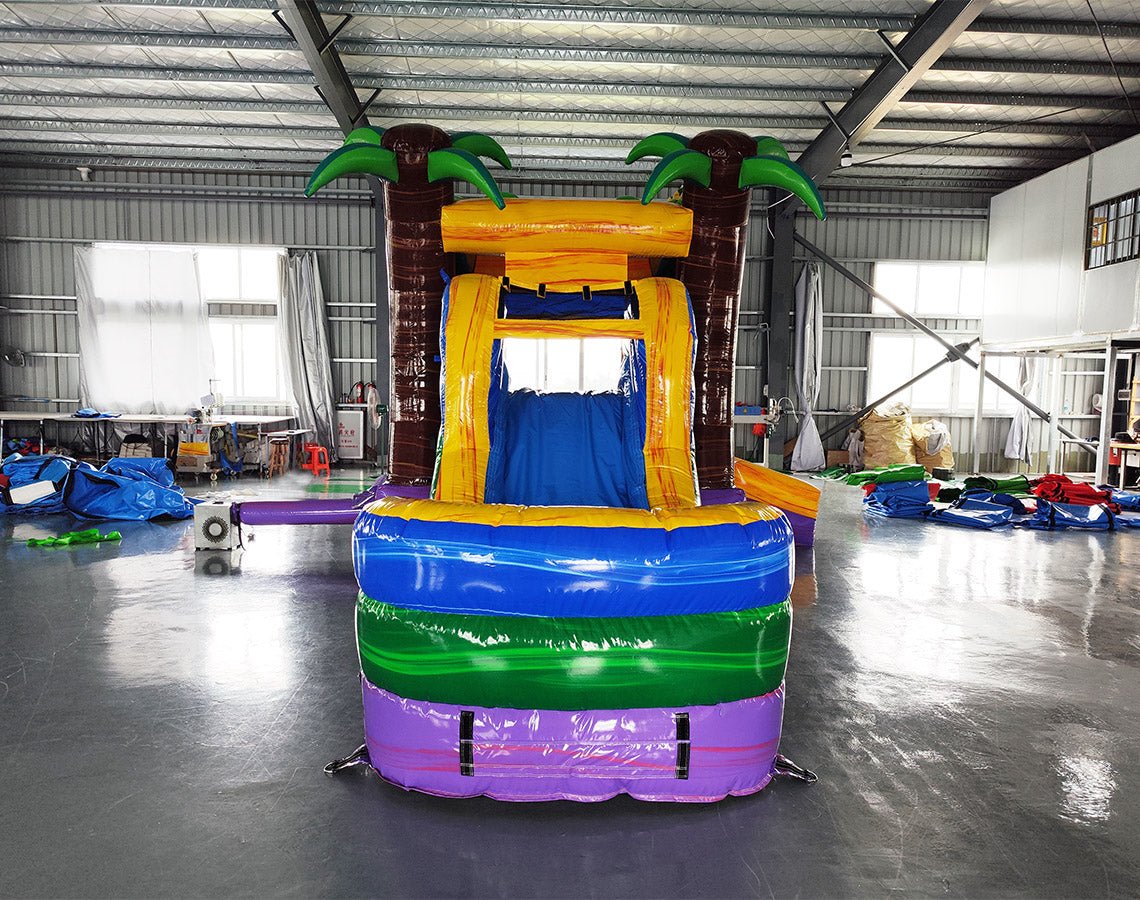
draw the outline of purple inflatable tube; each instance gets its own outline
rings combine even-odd
[[[350,498],[330,498],[270,501],[245,501],[235,505],[239,521],[245,525],[297,525],[318,524],[349,525],[353,524],[362,508],[375,500],[390,496],[414,499],[427,499],[430,492],[429,487],[394,485],[381,481]]]

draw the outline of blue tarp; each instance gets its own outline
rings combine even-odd
[[[864,497],[865,512],[877,516],[891,518],[921,518],[934,508],[930,502],[929,490],[925,481],[901,481],[878,485]]]
[[[1008,505],[974,497],[963,497],[949,507],[932,511],[927,518],[940,524],[954,525],[983,529],[989,529],[1010,524],[1014,510]]]
[[[100,469],[64,456],[46,456],[7,458],[0,467],[0,472],[8,477],[12,488],[48,479],[55,484],[56,492],[32,503],[19,505],[0,504],[0,509],[7,513],[43,513],[67,511],[84,518],[141,521],[164,517],[183,519],[193,515],[193,504],[175,484],[173,475],[163,458],[116,458],[109,461]]]
[[[1090,506],[1056,503],[1039,499],[1035,516],[1015,523],[1020,526],[1040,530],[1054,530],[1073,529],[1104,531],[1114,530],[1114,514],[1104,506]]]
[[[1140,513],[1140,493],[1124,491],[1108,486],[1100,486],[1098,490],[1107,490],[1111,492],[1112,500],[1120,506],[1122,510],[1136,511]]]
[[[62,493],[62,489],[69,479],[73,466],[77,465],[76,461],[67,457],[51,455],[22,456],[14,454],[0,462],[0,473],[9,478],[9,488],[16,488],[43,481],[52,481],[55,485],[57,491],[33,502],[16,506],[0,503],[0,508],[5,512],[19,512],[31,514],[60,512],[65,509]]]

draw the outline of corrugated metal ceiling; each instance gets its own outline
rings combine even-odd
[[[800,0],[760,10],[747,1],[599,0],[464,3],[444,0],[318,3],[330,31],[349,15],[334,44],[373,125],[428,119],[452,130],[480,130],[499,138],[524,172],[562,178],[628,179],[620,158],[637,138],[658,129],[690,133],[717,125],[776,135],[794,152],[804,149],[828,121],[822,102],[837,111],[889,53],[884,36],[896,44],[930,5],[922,0]],[[170,0],[147,3],[0,3],[0,163],[142,167],[305,170],[339,142],[340,131],[318,95],[306,59],[273,13],[276,3],[253,0]],[[844,183],[999,189],[1140,130],[1140,4],[1134,0],[995,0],[854,152],[855,165],[831,176]]]

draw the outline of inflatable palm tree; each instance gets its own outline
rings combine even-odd
[[[336,178],[347,174],[372,175],[384,180],[387,223],[386,233],[392,362],[392,386],[388,481],[395,484],[427,485],[432,477],[440,420],[439,379],[439,329],[445,272],[453,274],[453,260],[444,252],[440,228],[441,210],[454,199],[452,179],[469,181],[502,209],[506,201],[479,156],[490,158],[510,169],[510,162],[503,148],[491,138],[474,132],[452,135],[426,124],[406,124],[387,129],[365,127],[354,130],[346,138],[343,146],[327,156],[313,173],[305,192],[309,197]]]
[[[698,344],[695,370],[696,404],[694,428],[699,483],[702,489],[725,489],[733,487],[733,455],[732,420],[736,330],[744,268],[751,188],[775,186],[796,195],[822,220],[826,215],[822,198],[812,179],[790,159],[782,144],[773,137],[752,137],[730,130],[709,130],[689,139],[670,133],[657,133],[642,140],[628,153],[627,164],[646,157],[662,157],[646,183],[641,203],[648,203],[668,183],[683,178],[682,205],[693,211],[693,229],[689,255],[678,262],[677,277],[689,291],[696,321]]]

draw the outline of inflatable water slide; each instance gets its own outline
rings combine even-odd
[[[360,588],[356,618],[366,742],[357,754],[329,767],[364,761],[397,786],[449,797],[488,796],[504,800],[602,800],[623,792],[648,801],[708,801],[761,790],[776,774],[800,772],[778,754],[790,636],[794,544],[810,542],[819,493],[802,482],[734,461],[732,451],[733,365],[750,189],[770,185],[792,191],[822,218],[819,192],[774,139],[714,130],[689,140],[673,134],[651,135],[629,157],[661,156],[639,200],[504,198],[479,156],[510,165],[500,146],[482,135],[451,135],[427,125],[403,125],[387,130],[359,129],[313,173],[309,194],[345,173],[368,173],[386,180],[393,384],[390,467],[385,480],[352,506],[354,564]],[[535,383],[534,348],[563,341],[594,347],[588,389],[568,390]],[[451,180],[474,183],[486,198],[454,202]],[[680,203],[653,200],[666,183],[684,181]]]

